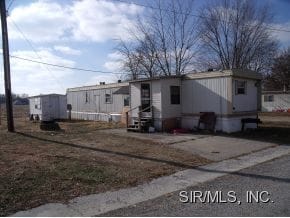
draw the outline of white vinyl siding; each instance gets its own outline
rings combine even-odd
[[[233,112],[239,112],[256,111],[257,109],[257,99],[258,89],[256,85],[256,81],[254,80],[239,80],[241,81],[245,81],[246,83],[246,90],[245,94],[241,94],[233,95]],[[236,84],[237,79],[233,79],[233,93],[235,92],[237,83]]]
[[[170,87],[173,86],[181,86],[181,83],[179,78],[175,78],[171,79],[167,79],[160,81],[162,85],[161,88],[162,86],[162,113],[161,117],[164,118],[169,118],[180,117],[181,115],[181,104],[171,104],[171,96]]]
[[[182,80],[182,90],[181,94],[182,98],[182,113],[191,114],[198,114],[201,112],[214,112],[217,114],[224,114],[228,113],[228,103],[230,103],[231,99],[228,99],[228,86],[231,81],[229,77],[223,77],[219,78],[196,79],[186,80]]]
[[[124,107],[124,98],[126,98],[130,95],[122,94],[112,94],[120,88],[118,87],[114,88],[100,89],[93,90],[89,90],[85,91],[84,90],[76,91],[69,91],[67,92],[68,104],[72,104],[72,111],[78,112],[111,113],[121,113]],[[87,103],[84,103],[83,97],[87,91],[89,98]],[[111,97],[111,103],[106,102],[106,96],[110,95]]]
[[[130,94],[131,98],[130,101],[131,99],[130,105],[131,103],[131,109],[135,108],[141,105],[141,97],[140,99],[141,95],[140,88],[141,88],[140,83],[130,83]],[[132,115],[133,117],[137,117],[138,109],[134,109],[136,110],[132,110]]]

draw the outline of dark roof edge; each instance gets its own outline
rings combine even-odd
[[[66,94],[57,94],[53,93],[51,94],[45,94],[41,95],[43,94],[33,96],[29,96],[28,99],[33,98],[40,97],[53,96],[66,96]]]

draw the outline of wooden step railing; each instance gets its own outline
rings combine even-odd
[[[126,126],[128,130],[129,126],[129,113],[138,108],[139,109],[138,114],[138,129],[140,133],[141,131],[142,126],[141,125],[142,113],[149,109],[150,109],[151,113],[151,117],[153,120],[153,108],[151,104],[150,106],[143,109],[142,108],[141,104],[140,106],[135,107],[126,112]]]

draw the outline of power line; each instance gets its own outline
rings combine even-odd
[[[16,28],[19,33],[20,33],[27,43],[32,49],[33,51],[40,60],[43,60],[41,56],[40,56],[35,48],[31,42],[21,30],[15,22],[11,19],[11,20],[13,24]],[[65,89],[64,87],[58,80],[54,75],[52,71],[47,67],[45,67],[45,68],[50,74],[59,86],[63,89]]]
[[[10,4],[9,2],[7,9],[5,10],[9,11],[9,10],[12,5],[14,1],[15,0],[10,0]]]
[[[112,74],[124,74],[122,73],[113,72],[105,71],[95,70],[82,68],[72,67],[61,65],[55,64],[39,61],[34,60],[30,59],[17,56],[13,55],[10,55],[10,57],[22,60],[36,63],[50,66],[62,68],[74,70],[80,71],[93,72],[97,73]]]
[[[129,2],[122,0],[112,0],[115,1],[127,4],[132,4],[138,6],[144,7],[145,8],[149,8],[153,10],[158,10],[165,11],[178,14],[191,16],[200,18],[205,19],[209,19],[213,20],[226,22],[230,23],[234,23],[235,22],[223,20],[215,18],[212,18],[204,16],[188,13],[176,12],[178,11],[173,10],[169,10],[161,8],[157,8],[152,6],[142,4],[133,2]],[[290,33],[290,30],[284,29],[278,29],[270,26],[265,28],[271,31],[287,32]],[[250,26],[249,24],[248,26]]]
[[[113,74],[124,74],[122,73],[113,72],[109,72],[98,70],[86,69],[82,68],[72,67],[61,65],[44,62],[31,42],[25,35],[21,30],[17,24],[11,19],[12,22],[16,28],[20,33],[25,40],[33,50],[34,52],[38,57],[41,61],[38,61],[26,58],[16,56],[12,55],[10,55],[10,57],[23,60],[32,62],[49,66],[57,67],[62,68],[74,70],[90,72],[98,73]],[[54,76],[53,75],[49,68],[46,69]],[[56,78],[55,79],[56,81]]]

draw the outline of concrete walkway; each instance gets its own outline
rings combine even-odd
[[[154,142],[158,144],[162,144],[189,152],[193,154],[198,155],[210,160],[215,161],[219,161],[247,154],[261,150],[267,148],[277,146],[277,144],[245,139],[226,136],[203,135],[199,134],[179,134],[175,135],[166,133],[143,133],[127,132],[126,129],[112,129],[108,130],[102,130],[102,131],[113,134],[121,136],[131,137],[145,140],[149,140]]]
[[[171,144],[168,146],[187,151],[191,153],[199,155],[213,161],[219,161],[243,155],[261,150],[267,148],[277,146],[277,144],[245,139],[229,137],[219,136],[214,136],[208,137],[201,138],[194,140],[177,143]]]
[[[290,146],[285,145],[281,146],[273,147],[247,155],[199,167],[178,172],[172,175],[155,179],[148,183],[131,188],[124,189],[112,192],[108,192],[76,198],[72,200],[67,204],[48,204],[26,211],[22,211],[13,215],[16,216],[95,216],[113,210],[132,205],[148,200],[156,198],[160,196],[208,181],[222,176],[231,173],[271,160],[290,153]]]
[[[118,128],[120,129],[115,129],[99,130],[102,132],[113,134],[124,137],[130,137],[139,139],[144,140],[149,140],[156,143],[161,144],[171,144],[194,140],[202,138],[211,137],[213,137],[211,135],[191,134],[177,134],[177,135],[166,133],[143,133],[133,132],[129,132],[128,133],[126,129]]]

